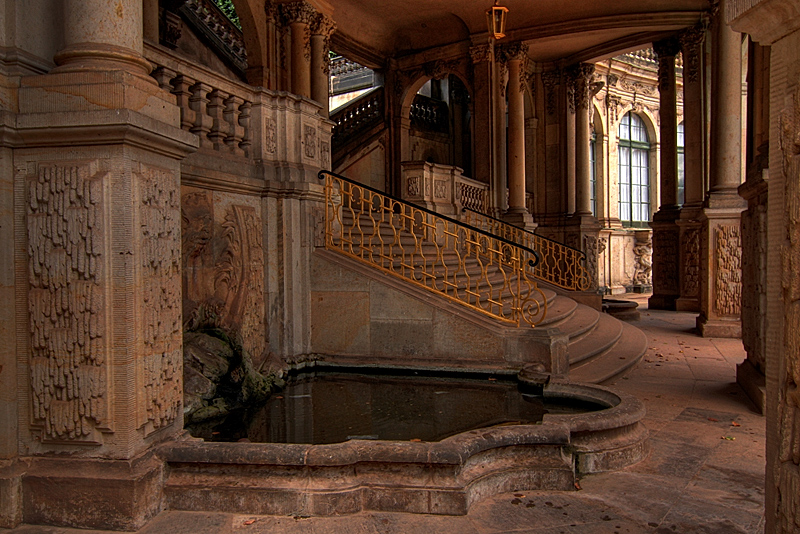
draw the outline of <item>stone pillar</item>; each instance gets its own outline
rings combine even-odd
[[[524,94],[524,84],[525,66],[527,55],[527,45],[519,43],[503,48],[503,53],[508,65],[509,79],[507,89],[508,111],[508,157],[507,164],[509,199],[509,206],[503,217],[505,221],[530,231],[534,230],[536,226],[526,207],[526,188]]]
[[[174,98],[148,76],[150,65],[142,56],[142,0],[65,0],[65,46],[54,58],[57,67],[47,74],[20,78],[16,136],[24,150],[15,150],[13,170],[17,322],[16,335],[20,400],[17,442],[26,456],[19,493],[27,522],[81,528],[135,530],[161,509],[162,464],[153,457],[152,447],[181,433],[183,420],[181,265],[180,160],[198,146],[195,136],[179,129],[180,114]]]
[[[800,519],[796,488],[800,487],[800,460],[796,452],[800,446],[800,436],[797,431],[800,420],[800,404],[797,399],[797,385],[800,381],[800,360],[797,349],[800,338],[798,300],[798,281],[800,250],[796,236],[800,228],[797,207],[800,196],[800,90],[797,77],[800,67],[800,15],[797,2],[790,0],[739,2],[726,0],[726,18],[736,31],[747,32],[756,43],[770,47],[768,75],[769,111],[769,173],[762,173],[767,182],[768,210],[765,210],[766,232],[765,322],[760,333],[764,335],[766,388],[766,445],[765,530],[766,534],[787,534],[796,532]],[[745,257],[757,256],[758,252],[749,247],[743,251]],[[757,297],[753,293],[745,297],[748,301]]]
[[[576,177],[575,184],[575,215],[580,216],[591,216],[591,170],[590,147],[590,117],[593,111],[591,104],[591,100],[594,95],[592,88],[592,78],[595,68],[593,64],[581,64],[576,71],[574,92],[575,104],[575,173]]]
[[[311,61],[312,56],[311,45],[311,28],[317,17],[317,13],[311,4],[305,1],[286,3],[281,5],[284,23],[290,29],[291,92],[306,98],[312,98],[311,87]]]
[[[320,114],[327,118],[329,114],[329,64],[330,38],[336,28],[334,21],[329,17],[319,13],[311,29],[311,97],[322,106]]]
[[[660,206],[651,223],[653,230],[653,294],[649,301],[649,307],[657,309],[675,309],[676,301],[680,295],[679,284],[679,229],[676,222],[679,217],[679,209],[677,205],[677,123],[675,63],[675,57],[681,49],[678,39],[669,39],[654,43],[654,50],[658,56],[659,68],[658,72],[660,101],[660,179],[661,183]]]
[[[746,182],[739,187],[739,193],[747,202],[748,208],[742,214],[742,342],[747,354],[746,360],[737,366],[737,382],[762,413],[766,413],[766,348],[767,312],[767,269],[768,241],[767,228],[768,214],[769,150],[769,107],[770,47],[751,42],[749,46],[747,83],[748,87],[748,106]]]
[[[724,23],[724,2],[712,25],[712,78],[710,171],[709,188],[700,218],[701,225],[700,299],[701,311],[696,323],[700,334],[709,337],[741,337],[741,237],[740,216],[746,204],[738,194],[738,188],[741,183],[741,149],[742,67],[741,36]]]
[[[574,216],[576,209],[576,186],[577,174],[576,165],[577,161],[576,154],[576,112],[575,99],[574,76],[572,72],[565,72],[566,81],[565,87],[566,93],[567,107],[565,117],[566,121],[564,139],[565,144],[566,160],[565,170],[566,172],[566,200],[565,213],[567,217]]]
[[[491,187],[495,183],[494,176],[495,159],[494,148],[494,129],[493,125],[495,120],[494,85],[493,81],[494,77],[495,61],[494,40],[487,43],[478,44],[470,48],[474,81],[473,107],[474,115],[474,130],[476,134],[473,139],[473,165],[474,179],[486,183]],[[494,207],[494,196],[489,200]]]
[[[684,91],[684,201],[678,222],[680,229],[680,296],[676,302],[676,310],[700,312],[700,238],[701,226],[699,220],[704,195],[705,171],[705,131],[703,118],[705,114],[704,89],[704,46],[706,31],[705,24],[701,24],[683,32],[680,37],[684,61],[683,79]]]
[[[588,292],[597,297],[594,302],[581,298],[582,302],[599,307],[601,298],[597,293],[598,285],[598,259],[601,246],[599,240],[600,224],[591,212],[590,197],[590,135],[589,124],[590,102],[593,95],[591,83],[595,65],[580,63],[567,71],[571,88],[569,106],[567,116],[569,133],[569,122],[574,120],[574,135],[568,137],[567,158],[572,153],[574,176],[568,176],[568,191],[573,192],[568,197],[574,211],[568,219],[566,229],[567,243],[583,251],[585,255],[585,263],[591,282]]]
[[[508,72],[508,65],[505,59],[505,55],[500,47],[494,47],[495,65],[493,71],[492,90],[493,120],[491,125],[493,144],[492,150],[493,154],[493,180],[490,185],[491,200],[490,215],[500,218],[508,207],[507,196],[508,189],[507,170],[506,115],[507,111],[506,104],[506,83]]]

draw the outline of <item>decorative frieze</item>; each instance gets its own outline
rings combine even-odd
[[[317,155],[317,130],[314,126],[305,124],[303,127],[303,140],[304,154],[306,158],[315,159]]]
[[[109,363],[110,334],[108,330],[109,298],[109,254],[107,173],[97,171],[92,163],[40,164],[34,175],[27,178],[26,220],[28,245],[28,284],[32,424],[42,428],[44,441],[86,442],[100,444],[100,430],[110,430],[109,389],[111,381]]]
[[[651,237],[651,233],[647,231],[636,232],[635,242],[633,247],[634,259],[634,274],[632,278],[633,285],[651,287],[653,282],[652,271],[652,263],[653,247]]]

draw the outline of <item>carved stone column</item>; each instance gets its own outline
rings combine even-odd
[[[651,223],[653,230],[653,295],[649,300],[649,307],[657,309],[675,309],[677,299],[680,295],[679,280],[679,229],[676,221],[680,215],[677,203],[677,125],[675,63],[675,57],[680,50],[680,45],[676,38],[654,43],[654,49],[658,57],[659,68],[658,72],[660,100],[660,179],[661,185],[660,206]]]
[[[291,39],[291,50],[290,54],[291,62],[291,89],[293,93],[308,98],[312,98],[311,89],[311,60],[312,56],[311,45],[311,28],[317,17],[317,13],[311,4],[305,1],[281,4],[284,24],[289,27]]]
[[[495,95],[494,75],[495,65],[494,41],[490,40],[486,43],[478,44],[470,48],[470,52],[474,82],[473,108],[474,112],[474,130],[477,134],[473,140],[474,151],[473,160],[474,178],[491,186],[495,183],[494,177],[495,157],[494,149]]]
[[[311,29],[311,97],[322,106],[320,112],[326,119],[329,115],[329,64],[330,38],[336,28],[335,22],[329,17],[319,13]]]
[[[709,337],[741,337],[741,291],[742,287],[740,215],[746,204],[737,191],[741,181],[741,99],[742,67],[741,36],[724,23],[724,4],[712,25],[713,36],[710,168],[709,189],[700,218],[701,224],[700,301],[701,311],[696,324],[701,335]]]
[[[594,94],[592,86],[592,79],[595,68],[593,64],[580,64],[574,73],[575,134],[575,154],[576,158],[575,169],[576,178],[575,192],[576,206],[575,215],[580,216],[591,216],[591,172],[590,149],[590,117],[592,113],[591,99]]]
[[[589,125],[590,101],[593,95],[591,82],[594,71],[594,65],[580,63],[567,71],[570,86],[569,97],[567,152],[568,163],[572,153],[574,176],[570,177],[568,172],[568,190],[573,193],[567,197],[571,202],[574,198],[574,211],[567,221],[566,231],[567,241],[586,254],[585,263],[591,279],[591,283],[588,293],[593,293],[599,306],[601,298],[597,293],[598,285],[598,265],[600,224],[591,212],[590,175],[590,155],[589,151],[590,135]],[[574,119],[574,135],[569,135],[569,124]],[[583,300],[584,302],[594,306],[594,302]]]
[[[699,285],[700,265],[700,234],[701,228],[699,217],[703,201],[705,177],[705,152],[706,140],[704,122],[705,111],[704,98],[704,55],[703,44],[705,40],[706,30],[704,23],[685,31],[680,36],[684,61],[683,79],[684,89],[684,173],[685,184],[683,204],[678,222],[680,229],[680,296],[676,302],[676,310],[700,312],[700,289]]]
[[[142,56],[142,0],[66,0],[64,7],[65,46],[53,59],[58,66],[46,75],[21,77],[16,136],[24,150],[15,150],[13,170],[17,325],[16,349],[19,356],[19,427],[14,436],[27,457],[19,498],[24,502],[26,522],[86,528],[135,530],[160,510],[161,464],[153,458],[152,447],[182,431],[183,415],[180,208],[180,160],[198,146],[195,136],[180,129],[180,114],[174,98],[148,76],[150,65]],[[76,514],[77,504],[93,503]]]
[[[509,206],[503,217],[505,221],[528,230],[534,230],[536,226],[526,207],[525,150],[524,89],[525,61],[527,57],[527,45],[519,43],[502,48],[502,53],[507,62],[509,78],[507,91],[508,109],[508,156],[507,167],[509,198]]]

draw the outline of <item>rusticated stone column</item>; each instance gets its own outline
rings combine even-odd
[[[730,29],[724,22],[724,2],[712,25],[712,79],[710,169],[709,189],[700,218],[701,226],[700,299],[701,311],[696,324],[701,335],[709,337],[741,337],[741,235],[740,216],[747,204],[738,194],[738,188],[741,183],[742,48],[740,34]]]
[[[508,154],[507,167],[509,198],[509,206],[503,217],[505,221],[528,230],[534,230],[536,226],[526,208],[525,151],[524,87],[525,61],[527,57],[527,45],[519,43],[503,47],[502,54],[507,62],[509,78],[507,89],[508,111]]]
[[[322,106],[320,112],[326,119],[329,115],[329,65],[330,37],[335,32],[336,26],[334,21],[329,17],[323,14],[318,14],[311,29],[311,97]]]
[[[677,122],[675,64],[675,57],[681,49],[678,39],[669,39],[654,43],[654,50],[658,56],[659,69],[658,73],[660,100],[660,171],[661,193],[660,206],[651,223],[653,230],[653,295],[649,300],[649,307],[657,309],[675,309],[676,301],[680,295],[679,282],[679,229],[676,221],[680,215],[677,203]]]
[[[683,77],[684,97],[684,199],[678,222],[680,229],[680,296],[676,302],[676,310],[700,312],[700,236],[701,226],[699,220],[704,194],[705,172],[705,154],[706,138],[703,118],[705,114],[704,96],[704,54],[703,45],[706,33],[705,23],[683,32],[680,36],[684,61]]]
[[[281,4],[284,24],[289,27],[291,36],[291,50],[290,54],[291,62],[291,89],[293,93],[308,98],[312,98],[311,87],[311,63],[312,59],[311,42],[311,28],[317,17],[317,13],[311,4],[305,1],[299,1],[285,4]]]

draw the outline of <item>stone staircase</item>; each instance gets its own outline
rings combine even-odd
[[[569,381],[602,384],[618,377],[633,367],[643,356],[647,347],[646,337],[640,330],[609,315],[577,302],[568,296],[568,291],[539,282],[541,293],[535,292],[530,297],[547,306],[546,316],[537,324],[536,329],[555,332],[568,336]],[[501,289],[516,280],[496,265],[482,267],[474,258],[462,258],[456,250],[442,249],[434,244],[423,241],[406,231],[398,231],[387,224],[380,224],[376,232],[372,218],[363,215],[355,222],[345,209],[341,219],[343,227],[358,227],[362,235],[369,236],[369,243],[349,242],[350,250],[377,257],[384,268],[415,273],[418,282],[424,282],[425,276],[450,274],[459,290],[463,290],[468,278],[483,272],[483,282],[478,288],[470,287],[471,291],[480,295],[477,301],[488,309],[499,310],[501,306],[504,314],[511,316],[512,296]],[[393,249],[407,251],[404,255],[386,253],[386,243],[395,243]],[[418,295],[425,291],[411,284],[407,290]],[[428,267],[426,275],[416,275],[424,266]],[[437,299],[435,294],[427,293],[426,299]],[[531,328],[524,324],[514,328]],[[452,272],[459,272],[458,276],[452,277]]]

